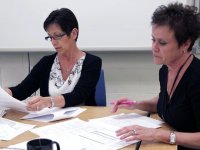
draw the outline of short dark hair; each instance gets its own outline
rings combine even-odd
[[[170,27],[174,32],[174,34],[179,46],[180,46],[188,40],[190,39],[191,40],[191,44],[189,48],[188,47],[188,51],[191,51],[195,41],[200,35],[200,14],[198,13],[197,12],[197,8],[193,6],[185,5],[185,6],[181,3],[175,2],[177,3],[171,3],[166,6],[162,5],[157,8],[154,12],[152,18],[151,24],[154,25],[162,25],[160,26],[166,25]]]
[[[79,29],[78,24],[78,22],[75,15],[74,14],[70,9],[66,8],[60,8],[62,9],[58,9],[51,12],[44,22],[43,26],[45,31],[47,31],[48,26],[55,23],[56,24],[58,24],[61,28],[67,35],[68,37],[71,33],[71,32],[74,28]],[[78,33],[77,35],[76,42],[78,38]]]

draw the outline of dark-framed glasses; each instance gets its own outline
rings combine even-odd
[[[65,34],[66,36],[66,33],[62,33],[57,35],[51,36],[49,36],[45,37],[45,40],[50,41],[52,41],[52,39],[55,40],[60,40]]]

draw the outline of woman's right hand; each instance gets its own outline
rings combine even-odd
[[[121,98],[115,101],[113,101],[112,100],[111,105],[113,105],[112,111],[110,111],[114,113],[115,112],[120,108],[132,109],[136,109],[137,105],[137,101],[126,99],[128,98]]]

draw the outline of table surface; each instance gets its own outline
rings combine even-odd
[[[100,117],[104,117],[110,115],[114,115],[110,112],[112,108],[108,107],[100,107],[88,106],[84,106],[87,110],[82,113],[78,116],[77,117],[81,119],[86,121],[89,119],[97,118]],[[23,123],[37,125],[35,126],[39,127],[52,124],[55,123],[55,122],[46,123],[44,122],[40,122],[28,120],[21,120],[20,118],[27,114],[20,112],[12,110],[9,110],[5,116],[5,118],[9,119]],[[143,140],[140,146],[140,150],[176,150],[177,148],[177,146],[175,145],[171,145],[159,142],[145,142]],[[31,132],[30,131],[26,131],[13,139],[8,141],[0,141],[0,147],[7,147],[10,145],[16,144],[22,142],[33,139],[34,138],[38,138],[38,136]],[[124,113],[133,113],[131,112],[137,113],[142,115],[146,115],[148,113],[143,111],[137,110],[131,110],[121,109],[115,114]],[[136,148],[136,144],[133,144],[124,148],[122,149],[124,150],[132,150]],[[156,115],[158,114],[154,114],[150,116],[153,118],[158,119],[160,118]],[[163,124],[162,127],[164,129],[169,129],[169,127],[165,124]],[[56,123],[59,122],[64,121],[62,120],[58,121],[57,120]],[[68,120],[66,119],[65,119],[63,120]]]

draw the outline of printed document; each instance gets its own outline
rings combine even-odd
[[[22,133],[33,128],[36,125],[32,125],[21,123],[7,119],[3,118],[0,117],[0,140],[10,140]]]
[[[6,113],[7,108],[1,107],[0,105],[0,117],[3,117]]]
[[[60,137],[60,140],[55,140],[60,143],[64,143],[63,144],[65,150],[68,145],[68,142],[66,141],[70,140],[69,146],[70,145],[73,147],[70,149],[74,149],[73,146],[77,146],[81,149],[92,150],[116,150],[137,142],[137,141],[126,142],[119,139],[115,134],[115,129],[108,128],[94,125],[89,122],[84,121],[77,118],[74,118],[74,119],[67,121],[46,126],[38,128],[33,129],[30,131],[42,137],[50,138],[55,137]]]
[[[62,149],[85,150],[117,150],[137,142],[137,141],[126,142],[121,140],[116,136],[115,131],[123,126],[135,124],[142,125],[142,126],[156,128],[161,126],[161,121],[150,118],[134,113],[124,114],[114,115],[102,118],[92,119],[88,122],[75,118],[67,121],[61,122],[46,126],[32,129],[30,131],[36,134],[42,138],[47,138],[56,141],[60,144],[61,148]],[[26,142],[25,142],[10,146],[12,147],[19,148],[23,148],[26,146]],[[132,120],[135,121],[128,122]]]
[[[157,128],[161,127],[162,121],[151,118],[141,115],[134,113],[130,113],[126,114],[122,113],[121,114],[108,116],[106,117],[99,118],[93,119],[91,119],[88,121],[96,125],[105,126],[108,128],[111,128],[117,130],[123,127],[133,125],[138,125],[151,128]]]
[[[0,87],[0,106],[3,107],[16,110],[24,112],[28,112],[26,109],[26,104],[22,101],[20,101],[16,99],[11,96],[4,90]]]
[[[27,115],[21,118],[21,119],[25,119],[37,121],[46,122],[54,121],[63,119],[75,117],[87,109],[83,108],[77,107],[59,108],[56,108],[56,107],[54,108],[44,110],[46,111],[37,112],[33,113],[35,112],[30,113]]]
[[[108,143],[116,141],[120,141],[119,140],[115,135],[108,135],[107,133],[103,133],[106,132],[100,129],[102,128],[98,128],[91,126],[88,122],[78,119],[79,118],[75,118],[68,121],[63,122],[54,124],[52,125],[42,127],[31,130],[34,133],[40,136],[40,138],[47,138],[58,142],[60,146],[61,150],[69,149],[70,150],[114,150],[117,148],[110,147],[103,143]],[[10,146],[10,147],[15,148],[26,148],[26,145],[27,141],[25,142]]]

